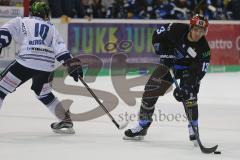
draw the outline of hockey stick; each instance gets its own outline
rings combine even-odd
[[[189,113],[187,109],[185,100],[182,99],[182,103],[184,107],[185,112],[187,116],[187,119],[191,126],[193,130],[196,137],[196,139],[202,152],[208,154],[215,152],[218,146],[219,145],[213,146],[215,147],[208,148],[204,147],[201,142],[198,131],[197,131],[192,122],[191,120],[190,122],[190,117]],[[174,69],[171,69],[169,70],[174,83],[175,83],[176,88],[179,88],[180,90],[180,87],[174,75],[173,70]]]
[[[79,79],[87,89],[89,92],[97,102],[103,110],[108,116],[118,129],[122,129],[126,127],[128,124],[127,122],[123,124],[119,125],[121,124],[118,124],[111,114],[109,112],[105,106],[103,105],[99,99],[92,90],[83,79],[82,77],[79,77]]]

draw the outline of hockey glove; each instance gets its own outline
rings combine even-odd
[[[174,98],[178,101],[181,102],[183,100],[187,100],[196,99],[197,97],[196,92],[195,92],[193,87],[189,86],[184,86],[180,88],[175,88],[174,92],[173,93]]]
[[[2,29],[0,29],[0,53],[1,55],[2,48],[6,47],[11,43],[12,37],[9,31]]]
[[[80,59],[76,58],[72,58],[70,59],[65,62],[64,63],[63,65],[67,67],[68,73],[72,78],[73,76],[74,81],[78,82],[79,75],[81,77],[83,77],[83,74],[82,67]]]

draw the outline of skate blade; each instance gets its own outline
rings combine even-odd
[[[75,132],[73,128],[64,128],[62,129],[52,129],[54,133],[61,134],[75,134]]]
[[[123,138],[123,140],[128,140],[139,141],[144,140],[144,136],[143,136],[129,137],[125,135]]]

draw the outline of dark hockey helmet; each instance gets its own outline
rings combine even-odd
[[[207,31],[208,27],[209,22],[208,24],[208,19],[202,15],[197,14],[193,16],[190,20],[190,28],[192,28],[194,26],[198,26],[204,28],[205,31]]]
[[[46,2],[42,1],[34,1],[31,6],[31,15],[33,16],[40,17],[44,19],[49,19],[49,14],[50,10],[48,4]]]

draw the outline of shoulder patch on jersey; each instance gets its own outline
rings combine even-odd
[[[210,57],[211,53],[210,50],[206,52],[204,52],[202,53],[203,57],[203,58],[207,58]]]

